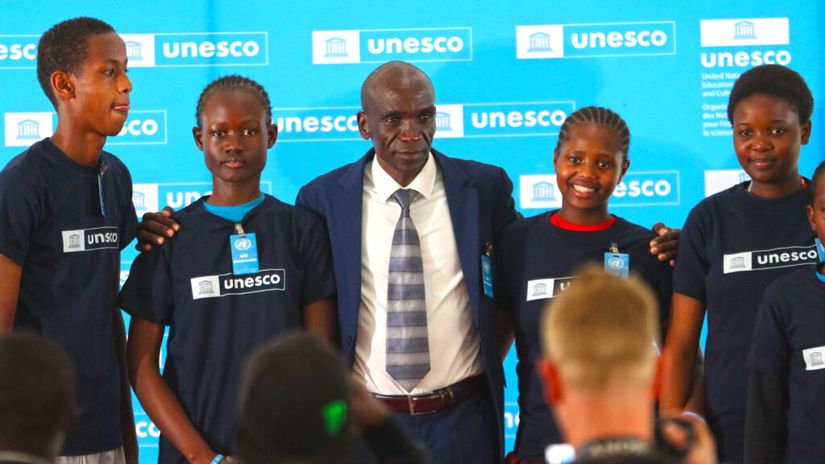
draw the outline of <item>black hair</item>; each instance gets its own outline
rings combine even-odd
[[[564,121],[561,127],[555,151],[557,152],[563,144],[569,140],[572,127],[580,123],[591,123],[603,125],[611,128],[615,131],[620,143],[620,149],[623,155],[623,160],[627,160],[630,140],[630,134],[628,126],[621,116],[609,109],[596,106],[588,106],[579,109],[570,114]]]
[[[267,92],[259,83],[249,78],[238,75],[227,75],[214,80],[204,88],[199,97],[196,109],[196,124],[199,129],[201,126],[201,118],[205,104],[208,99],[213,93],[224,90],[246,90],[251,92],[259,98],[266,114],[268,124],[272,124],[272,113],[270,100]]]
[[[729,97],[727,112],[729,122],[733,125],[733,114],[736,106],[741,100],[756,94],[761,94],[779,98],[788,102],[797,114],[800,124],[806,124],[810,119],[814,105],[813,97],[809,88],[802,76],[791,69],[784,66],[772,64],[767,64],[755,67],[745,72],[736,80]]]
[[[88,37],[95,35],[115,32],[112,26],[98,19],[87,17],[79,17],[63,21],[53,26],[42,35],[38,43],[37,56],[37,77],[41,87],[53,106],[57,109],[57,99],[51,87],[51,75],[57,71],[66,71],[77,75],[80,71],[82,63],[88,55]]]
[[[249,464],[265,464],[296,460],[313,463],[346,462],[353,456],[355,440],[351,433],[349,371],[343,359],[317,335],[304,332],[296,332],[284,336],[256,351],[249,359],[245,367],[237,402],[235,426],[235,451],[240,461]]]
[[[56,437],[67,431],[71,421],[77,413],[73,361],[63,349],[53,342],[35,334],[17,332],[0,337],[0,449],[24,452],[51,460]]]
[[[816,187],[818,183],[825,173],[825,160],[816,167],[811,177],[810,183],[808,185],[810,205],[813,206],[815,201]]]

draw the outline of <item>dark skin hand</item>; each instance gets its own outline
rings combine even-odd
[[[678,240],[682,229],[670,228],[658,221],[651,229],[659,236],[650,241],[650,250],[651,254],[656,256],[662,262],[668,262],[671,267],[675,265],[678,248]]]

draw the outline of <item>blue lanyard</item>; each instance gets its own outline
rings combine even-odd
[[[108,165],[102,161],[98,164],[98,170],[97,181],[98,185],[99,201],[101,216],[105,218],[106,216],[106,210],[104,190],[104,175],[108,169]]]

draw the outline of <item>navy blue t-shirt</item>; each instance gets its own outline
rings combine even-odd
[[[764,198],[747,193],[748,181],[704,199],[691,210],[681,235],[673,285],[674,291],[707,304],[708,328],[705,355],[706,390],[709,424],[716,438],[720,459],[732,462],[742,462],[747,376],[745,362],[751,339],[753,324],[766,287],[777,278],[803,266],[809,266],[817,262],[814,238],[806,217],[805,207],[808,203],[808,190],[804,189],[782,198]]]
[[[164,246],[140,255],[135,261],[120,296],[120,302],[124,309],[135,317],[170,327],[163,377],[180,402],[193,424],[213,450],[224,455],[231,455],[231,428],[236,395],[244,362],[252,351],[278,335],[302,326],[302,311],[305,306],[336,293],[327,233],[321,219],[309,211],[291,206],[269,196],[246,215],[241,223],[245,233],[256,233],[260,272],[234,276],[229,243],[235,223],[206,211],[203,198],[175,214],[173,219],[180,224],[180,232]],[[158,462],[187,462],[171,442],[161,435]]]
[[[793,463],[825,462],[825,283],[818,278],[814,270],[807,267],[778,279],[767,288],[754,327],[747,367],[779,378],[785,384],[788,395],[786,407],[786,435],[784,462]],[[768,440],[774,437],[761,437]]]
[[[563,229],[550,224],[551,212],[519,220],[507,226],[498,242],[495,262],[497,278],[494,292],[498,305],[511,311],[513,317],[518,361],[517,369],[519,388],[520,421],[517,433],[515,452],[521,458],[543,462],[545,449],[550,444],[563,442],[550,408],[544,401],[543,388],[536,372],[535,363],[542,353],[540,330],[541,311],[550,300],[568,287],[575,277],[573,273],[581,266],[590,262],[603,263],[605,254],[615,242],[620,252],[629,254],[630,272],[649,284],[657,294],[663,323],[667,321],[670,307],[671,289],[671,267],[649,253],[649,242],[656,236],[652,231],[619,218],[606,230],[591,232],[580,232]]]
[[[99,168],[76,164],[49,140],[45,139],[36,143],[9,162],[0,175],[0,252],[23,268],[14,325],[15,329],[35,332],[55,341],[69,352],[75,364],[80,415],[73,424],[62,451],[64,455],[90,454],[121,447],[120,424],[120,380],[115,351],[113,331],[120,266],[120,252],[134,237],[137,220],[132,202],[132,183],[127,169],[116,157],[101,151]],[[106,215],[102,215],[98,181],[101,170],[103,197]]]

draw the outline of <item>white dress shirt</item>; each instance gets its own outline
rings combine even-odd
[[[465,286],[441,172],[431,153],[422,170],[407,187],[418,193],[410,205],[410,213],[421,243],[427,312],[431,370],[410,394],[422,394],[448,386],[483,371],[479,335],[473,324],[467,291]],[[356,350],[353,370],[357,377],[363,379],[369,391],[386,395],[404,395],[408,394],[386,371],[386,317],[389,263],[393,234],[402,209],[391,195],[401,187],[374,159],[366,165],[364,173],[361,272],[361,293]]]

